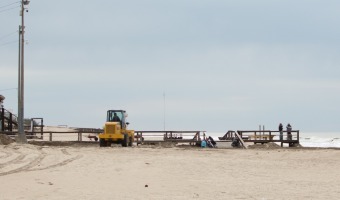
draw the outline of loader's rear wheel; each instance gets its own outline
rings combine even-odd
[[[103,139],[100,139],[99,142],[100,143],[100,147],[106,147],[107,146],[107,142]]]
[[[133,144],[133,138],[131,137],[129,137],[128,147],[129,145],[131,147]]]
[[[129,146],[128,145],[128,139],[129,141],[128,136],[127,134],[124,134],[124,138],[122,142],[122,146],[125,147]]]

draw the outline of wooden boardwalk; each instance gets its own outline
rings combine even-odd
[[[299,144],[299,130],[286,131],[282,131],[262,130],[243,130],[233,131],[229,130],[224,136],[218,138],[221,140],[228,140],[233,141],[231,140],[235,137],[239,137],[240,140],[246,143],[249,142],[256,144],[258,143],[263,144],[271,142],[276,142],[281,143],[281,148],[285,142],[286,143],[291,147],[298,146]],[[236,135],[238,134],[239,136]]]
[[[236,137],[239,141],[240,147],[247,148],[246,143],[262,144],[271,143],[281,143],[281,148],[284,144],[288,144],[289,147],[294,147],[299,145],[299,130],[286,131],[256,130],[239,130],[237,131],[228,131],[224,136],[220,137],[216,142],[232,142]],[[175,143],[174,144],[186,143],[195,146],[200,146],[202,140],[206,138],[206,131],[135,131],[135,141],[137,145],[144,144]],[[70,137],[70,141],[83,141],[84,134],[88,139],[96,141],[98,140],[97,135],[103,131],[102,129],[82,128],[77,128],[73,131],[59,132],[61,131],[44,131],[42,126],[40,131],[25,131],[27,137],[31,136],[37,139],[43,139],[44,136],[48,136],[48,141],[60,141],[61,135]],[[0,134],[6,134],[13,137],[17,134],[17,131],[0,131]]]
[[[177,143],[188,143],[191,145],[200,145],[201,143],[201,136],[205,136],[205,131],[135,131],[135,137],[137,141],[137,145],[142,144],[149,144],[166,142]]]

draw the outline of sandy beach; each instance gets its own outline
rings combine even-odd
[[[95,143],[81,143],[73,142],[64,146],[36,145],[29,144],[19,145],[14,143],[7,145],[0,145],[0,186],[1,190],[0,199],[6,200],[11,199],[339,199],[340,193],[339,183],[340,179],[340,151],[335,149],[305,149],[301,148],[291,149],[286,148],[270,149],[203,149],[196,147],[179,147],[167,148],[156,146],[135,146],[131,148],[123,148],[117,145],[109,148],[101,148]]]

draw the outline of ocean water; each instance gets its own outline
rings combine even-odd
[[[304,132],[300,131],[300,144],[304,147],[310,147],[329,148],[340,148],[340,132]],[[212,136],[215,140],[218,140],[218,137],[222,137],[225,133],[213,132],[206,132],[207,137],[208,136]]]
[[[300,144],[304,147],[315,147],[328,148],[333,147],[340,148],[340,132],[323,132],[325,133],[319,132],[309,132],[303,133],[304,132],[300,133]]]

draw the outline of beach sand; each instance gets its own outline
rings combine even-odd
[[[333,149],[307,149],[299,148],[291,149],[285,148],[263,149],[204,149],[197,147],[180,147],[166,148],[158,146],[135,146],[131,148],[124,148],[119,145],[107,148],[100,148],[97,143],[84,143],[70,142],[63,146],[25,144],[19,145],[14,143],[7,145],[0,145],[0,199],[107,199],[339,199],[340,195],[340,151]]]

